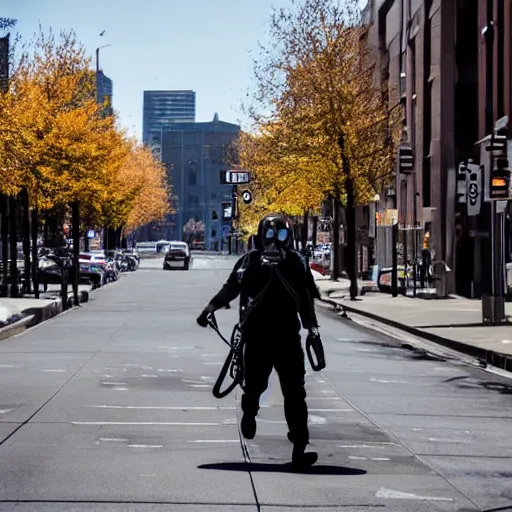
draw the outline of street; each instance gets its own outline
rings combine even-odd
[[[289,512],[293,510],[369,512],[379,510],[419,512],[434,511],[512,510],[512,380],[479,369],[399,348],[384,335],[337,317],[321,305],[317,307],[328,367],[323,372],[313,373],[308,364],[307,387],[312,447],[319,452],[319,461],[308,474],[293,473],[287,465],[291,455],[279,386],[274,376],[262,400],[256,438],[242,442],[238,430],[240,390],[219,401],[210,392],[228,350],[213,330],[199,328],[194,319],[225,280],[236,259],[232,256],[196,255],[191,271],[163,271],[161,259],[143,260],[138,271],[91,294],[90,302],[0,343],[0,457],[0,511],[62,512],[175,511]],[[237,314],[237,305],[216,314],[222,332],[229,335]]]

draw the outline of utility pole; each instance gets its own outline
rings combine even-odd
[[[103,48],[109,47],[112,45],[104,45],[96,48],[96,102],[99,106],[101,103],[101,74],[99,60],[100,50]],[[108,235],[109,230],[108,226],[103,226],[103,242],[105,254],[108,249],[109,236]],[[87,237],[88,227],[87,225],[85,243],[88,247],[88,239]],[[86,251],[88,248],[86,246]]]
[[[494,0],[487,0],[486,9],[486,25],[482,32],[486,42],[486,92],[485,121],[486,135],[491,134],[490,146],[486,149],[490,151],[489,166],[489,174],[491,182],[490,221],[491,249],[491,296],[482,296],[482,302],[483,322],[498,325],[505,320],[504,303],[504,280],[503,269],[504,265],[503,250],[503,232],[504,214],[497,211],[497,201],[492,199],[492,192],[496,145],[496,133],[499,127],[494,125],[494,29],[496,22],[494,18]],[[503,64],[498,63],[498,67]],[[504,22],[503,18],[499,21]]]

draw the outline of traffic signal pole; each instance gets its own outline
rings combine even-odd
[[[486,90],[485,123],[487,134],[492,134],[490,148],[489,169],[491,196],[490,214],[491,258],[491,296],[482,296],[482,304],[483,322],[488,324],[499,325],[505,320],[504,307],[504,262],[503,253],[504,249],[503,238],[504,213],[498,213],[497,202],[492,196],[494,168],[495,164],[494,145],[495,132],[499,131],[494,126],[494,28],[495,24],[494,15],[494,0],[486,0],[486,26],[483,32],[486,43]],[[504,19],[499,20],[502,24]]]

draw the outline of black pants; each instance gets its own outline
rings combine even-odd
[[[308,420],[308,412],[306,402],[304,353],[302,349],[299,332],[288,332],[280,334],[275,333],[258,336],[244,334],[245,338],[245,353],[244,357],[245,369],[245,392],[242,398],[242,409],[245,414],[257,416],[259,408],[259,401],[261,394],[267,389],[269,377],[274,367],[279,378],[284,401],[284,411],[289,430],[289,438],[294,443],[307,445],[309,441]]]

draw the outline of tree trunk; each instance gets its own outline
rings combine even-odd
[[[332,201],[333,213],[332,232],[332,248],[331,252],[332,264],[331,281],[337,281],[340,273],[340,260],[339,243],[340,221],[340,210],[339,191],[335,189],[334,194]]]
[[[10,223],[10,255],[11,263],[10,267],[11,297],[19,297],[19,293],[17,285],[18,280],[17,257],[17,219],[16,215],[17,205],[17,197],[11,196],[9,199],[9,205],[10,215],[9,219]]]
[[[123,227],[121,226],[115,230],[115,244],[114,249],[119,249],[121,246],[121,237],[123,229]]]
[[[72,221],[73,231],[72,235],[73,239],[73,273],[72,271],[73,279],[73,302],[75,306],[79,306],[79,296],[78,292],[79,284],[79,264],[80,242],[80,215],[79,202],[76,201],[71,204],[72,210]]]
[[[62,310],[64,311],[68,309],[68,269],[66,265],[66,260],[64,259],[62,263],[62,267],[61,269],[62,273],[61,290]]]
[[[36,207],[34,207],[31,212],[31,227],[32,249],[32,271],[33,287],[36,300],[39,298],[39,275],[38,271],[39,267],[38,262],[37,237],[38,233],[38,212]]]
[[[108,249],[108,229],[105,225],[103,228],[103,248],[106,256],[106,253]]]
[[[303,223],[301,235],[302,235],[302,246],[303,254],[306,255],[306,249],[308,238],[308,229],[309,217],[309,213],[307,210],[304,212],[303,219]]]
[[[24,188],[22,190],[20,195],[23,219],[22,226],[23,251],[24,255],[24,293],[29,294],[31,293],[31,263],[30,240],[30,215],[28,191]]]
[[[8,212],[8,198],[4,195],[0,195],[1,230],[2,252],[2,284],[0,294],[3,297],[7,297],[8,293],[8,287],[7,283],[8,279],[8,270],[9,248],[9,235]]]
[[[49,235],[49,230],[48,221],[49,220],[45,219],[43,229],[43,239],[45,247],[48,245]]]
[[[347,232],[346,255],[346,262],[347,270],[350,280],[350,296],[351,300],[355,300],[358,294],[357,273],[356,242],[356,227],[354,183],[349,177],[346,181],[346,187],[347,201],[346,210]]]
[[[84,246],[84,252],[89,252],[90,248],[90,241],[88,237],[88,235],[89,229],[87,225],[85,227]]]
[[[355,193],[354,182],[351,176],[350,162],[346,156],[344,135],[340,134],[338,142],[342,160],[342,168],[345,181],[345,191],[347,196],[346,213],[347,232],[346,243],[346,267],[350,280],[350,296],[351,300],[355,300],[358,294],[357,277],[356,239]]]
[[[315,215],[312,220],[313,220],[312,233],[312,241],[313,247],[316,247],[317,243],[318,223],[318,216]]]

